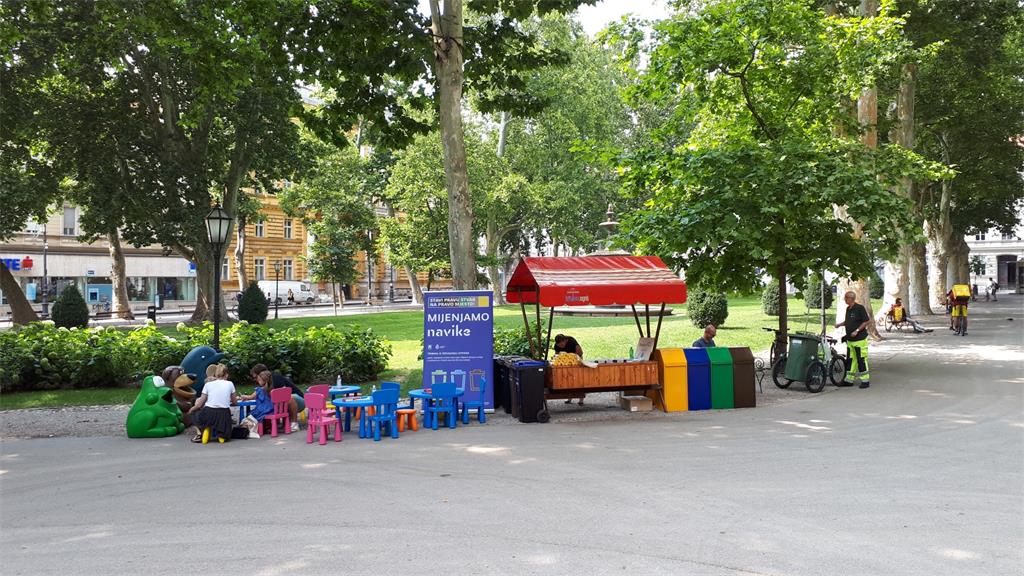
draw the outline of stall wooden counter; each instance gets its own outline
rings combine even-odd
[[[651,361],[630,361],[632,362],[600,363],[596,367],[580,366],[549,366],[545,377],[547,389],[555,392],[572,390],[588,392],[609,391],[633,388],[650,388],[659,386],[658,363]]]

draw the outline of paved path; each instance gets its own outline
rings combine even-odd
[[[827,392],[755,409],[679,414],[669,417],[462,427],[454,431],[421,431],[378,443],[348,436],[341,445],[307,445],[296,436],[196,447],[183,438],[147,441],[107,437],[0,441],[0,555],[3,574],[241,574],[247,576],[297,574],[565,574],[1020,575],[1024,567],[1024,307],[1018,296],[972,306],[970,336],[960,339],[943,330],[927,336],[899,335],[871,348],[873,385],[869,390],[828,388]]]

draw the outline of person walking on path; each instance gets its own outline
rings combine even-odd
[[[989,280],[990,283],[989,288],[993,301],[998,301],[997,296],[997,292],[999,288],[999,284],[990,277]]]
[[[849,291],[844,294],[844,300],[847,306],[845,318],[843,322],[836,323],[836,327],[845,327],[846,335],[843,339],[847,346],[849,363],[845,380],[839,386],[853,386],[855,378],[860,380],[860,388],[864,389],[870,387],[870,380],[868,366],[868,335],[866,329],[870,319],[863,305],[856,303],[856,296],[854,292]]]

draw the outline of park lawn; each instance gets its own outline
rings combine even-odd
[[[0,410],[9,410],[35,408],[45,408],[75,406],[115,405],[130,405],[134,402],[138,394],[138,389],[133,387],[119,387],[117,388],[106,388],[63,390],[37,391],[6,393],[0,395]]]
[[[402,384],[403,392],[420,386],[423,365],[419,359],[423,331],[423,316],[421,311],[404,311],[345,316],[332,316],[271,320],[266,324],[276,329],[286,329],[292,326],[357,326],[371,329],[391,343],[393,352],[387,370],[379,375],[380,380],[364,385],[367,389],[378,381],[396,381]],[[633,317],[612,318],[555,316],[551,334],[564,333],[574,336],[582,345],[586,359],[624,358],[640,336]],[[730,297],[727,320],[718,329],[716,343],[721,346],[748,346],[756,354],[769,348],[773,335],[763,331],[761,327],[777,327],[778,318],[762,314],[760,297]],[[132,404],[137,391],[131,388],[23,392],[2,395],[0,410],[39,407],[124,404]],[[693,326],[686,314],[686,305],[671,305],[674,315],[664,318],[658,347],[686,347],[702,335],[703,329]],[[820,325],[820,311],[806,309],[802,300],[792,297],[789,301],[790,331],[817,332]],[[495,326],[505,328],[523,327],[522,313],[518,306],[508,305],[495,308]],[[164,326],[160,330],[173,338],[177,333],[175,326]],[[830,326],[834,323],[834,308],[828,311],[827,319]],[[546,332],[547,310],[542,310],[542,326]],[[652,334],[656,329],[657,318],[651,317]],[[875,312],[880,309],[881,301],[872,301]],[[535,320],[534,310],[527,308],[528,318]]]

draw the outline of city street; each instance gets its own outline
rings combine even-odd
[[[1020,575],[1024,562],[1024,296],[1000,295],[1000,302],[971,304],[969,336],[952,336],[940,316],[925,320],[937,330],[929,335],[893,334],[871,347],[871,388],[834,388],[756,409],[679,413],[656,419],[622,418],[542,424],[472,424],[453,430],[420,430],[375,443],[348,433],[341,444],[307,445],[303,434],[199,447],[183,436],[160,440],[128,440],[115,428],[108,437],[0,440],[0,550],[4,575],[201,574],[263,576],[298,574],[551,574],[980,575]]]

